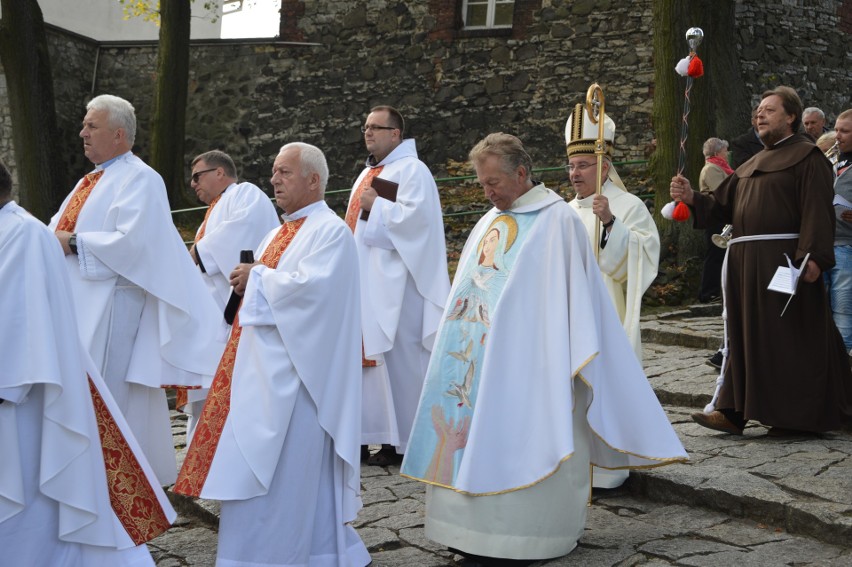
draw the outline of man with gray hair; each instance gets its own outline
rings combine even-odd
[[[402,465],[402,475],[427,483],[425,535],[487,566],[521,565],[566,554],[574,548],[584,528],[590,489],[590,463],[607,467],[667,464],[687,457],[641,369],[610,300],[582,222],[565,199],[532,178],[532,162],[518,137],[494,132],[478,143],[469,154],[486,197],[494,205],[473,229],[463,251],[432,354],[409,445]]]
[[[230,283],[244,297],[174,490],[190,496],[222,500],[217,565],[346,565],[361,567],[371,562],[368,551],[351,525],[360,507],[360,465],[359,460],[361,407],[360,306],[357,252],[351,230],[323,201],[329,173],[324,155],[318,148],[301,142],[284,145],[274,162],[271,180],[278,206],[284,210],[284,225],[269,232],[258,247],[255,264],[241,263],[231,273]]]
[[[742,436],[748,421],[759,421],[768,428],[768,436],[796,436],[840,429],[852,422],[852,384],[847,351],[831,316],[822,275],[835,265],[832,172],[828,160],[807,135],[801,133],[802,103],[793,87],[781,86],[763,93],[757,116],[757,130],[766,149],[738,168],[709,196],[693,190],[688,179],[679,174],[671,179],[670,196],[692,207],[696,229],[715,221],[733,225],[732,239],[728,242],[724,294],[726,316],[725,361],[716,393],[703,412],[693,413],[692,419],[704,428]],[[786,268],[794,263],[799,272],[792,295],[767,289],[780,265]]]
[[[814,141],[818,140],[821,135],[828,130],[825,125],[825,115],[823,111],[816,107],[809,107],[803,110],[802,123],[805,130],[813,139]]]
[[[80,133],[86,157],[96,166],[68,195],[50,224],[64,251],[82,339],[163,486],[174,482],[177,468],[164,386],[208,386],[223,348],[217,336],[221,318],[172,221],[164,183],[160,175],[131,152],[137,130],[134,108],[127,100],[111,95],[102,95],[90,100]]]
[[[275,209],[267,195],[254,184],[247,182],[238,183],[236,167],[231,157],[223,151],[212,150],[199,155],[192,160],[190,184],[200,201],[209,206],[190,249],[190,255],[198,267],[202,278],[222,313],[231,294],[229,278],[231,272],[240,261],[240,250],[254,250],[267,233],[280,225]],[[188,414],[187,437],[191,438],[207,393],[206,389],[187,390],[179,388],[176,405]]]

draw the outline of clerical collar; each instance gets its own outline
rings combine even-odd
[[[13,202],[10,200],[2,203],[0,203],[0,210],[2,210],[8,203]]]
[[[508,209],[511,210],[524,206],[530,205],[539,201],[548,196],[549,192],[543,183],[539,183],[516,199]]]
[[[99,171],[104,169],[108,167],[114,163],[118,160],[132,153],[131,150],[104,162],[95,166],[95,171]]]
[[[319,200],[304,207],[291,214],[282,214],[281,217],[284,222],[291,222],[307,216],[325,206],[325,200]]]

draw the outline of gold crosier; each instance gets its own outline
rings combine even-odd
[[[595,146],[595,153],[597,162],[596,167],[596,196],[601,194],[603,181],[602,176],[602,167],[605,154],[604,126],[605,108],[605,98],[602,89],[597,83],[593,83],[587,90],[586,101],[586,112],[591,122],[598,125],[598,133]],[[593,247],[596,261],[599,261],[599,244],[601,236],[601,222],[599,218],[595,225],[595,238],[593,242]]]

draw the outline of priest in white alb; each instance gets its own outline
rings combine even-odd
[[[0,163],[0,279],[3,283],[0,306],[5,321],[0,333],[0,358],[3,362],[0,385],[0,564],[14,566],[110,567],[151,566],[155,565],[145,543],[168,529],[176,515],[115,403],[80,342],[61,247],[48,229],[10,199],[11,178],[4,164]]]
[[[361,129],[369,154],[365,168],[355,181],[345,219],[355,236],[359,259],[362,311],[364,397],[363,401],[362,445],[382,444],[381,450],[367,459],[368,464],[382,466],[399,463],[406,448],[436,331],[449,289],[445,240],[441,206],[436,184],[428,167],[418,159],[414,138],[404,139],[405,124],[402,115],[394,107],[378,106],[372,109]],[[376,190],[388,185],[395,188],[388,192]]]
[[[222,350],[221,317],[171,219],[164,182],[159,174],[130,152],[135,138],[136,122],[133,106],[125,100],[111,95],[100,95],[89,102],[80,135],[85,155],[96,166],[66,198],[48,226],[55,233],[65,253],[81,339],[98,368],[163,486],[174,482],[177,468],[164,386],[209,386]]]
[[[597,158],[595,151],[599,129],[597,124],[592,122],[583,105],[577,104],[566,124],[565,132],[569,165],[567,169],[576,197],[569,202],[583,222],[592,245],[598,247],[598,261],[604,284],[613,303],[638,360],[642,362],[642,351],[640,321],[642,296],[657,276],[660,250],[659,234],[655,223],[645,204],[638,197],[627,191],[611,160],[612,156],[615,124],[608,115],[604,117],[604,153],[602,161],[601,192],[597,194]],[[621,485],[628,477],[628,470],[607,470],[596,468],[593,472],[593,486],[597,488],[614,488]]]
[[[402,475],[427,483],[426,536],[485,565],[499,564],[501,558],[529,563],[570,553],[583,533],[590,491],[590,464],[617,466],[652,467],[687,460],[686,454],[639,365],[602,280],[583,223],[563,198],[531,178],[532,163],[519,138],[498,132],[479,142],[469,154],[478,178],[494,207],[475,225],[465,246],[434,347],[408,450],[402,465]]]
[[[231,284],[244,297],[174,490],[180,494],[221,500],[217,567],[263,567],[306,566],[362,567],[371,562],[368,551],[351,525],[361,505],[359,452],[361,394],[358,262],[352,233],[323,200],[329,173],[324,155],[317,147],[301,143],[286,144],[275,159],[271,180],[278,205],[285,211],[283,226],[270,232],[258,247],[255,264],[239,264],[231,275]]]
[[[249,182],[238,183],[236,165],[228,154],[219,150],[211,150],[195,157],[192,161],[190,183],[199,200],[208,206],[204,219],[197,231],[190,252],[208,289],[219,307],[219,312],[223,313],[231,292],[229,278],[231,272],[239,262],[241,250],[255,250],[262,239],[272,229],[280,226],[280,222],[269,197],[257,186]],[[176,406],[188,414],[187,439],[191,438],[207,392],[207,388],[197,389],[178,389]]]

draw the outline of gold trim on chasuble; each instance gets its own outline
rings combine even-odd
[[[135,545],[140,545],[167,531],[171,525],[166,516],[149,481],[92,380],[87,376],[95,413],[104,460],[110,501],[113,510]]]
[[[370,169],[355,190],[348,207],[345,217],[345,221],[354,234],[360,210],[360,199],[361,195],[366,188],[371,185],[372,180],[380,174],[385,166],[378,166]],[[362,367],[377,367],[377,361],[366,359],[363,343],[363,336],[362,338]]]
[[[242,329],[239,323],[239,311],[237,312],[230,337],[213,380],[191,443],[173,489],[176,493],[199,497],[207,478],[230,407],[231,385],[236,354]],[[260,263],[272,269],[276,268],[281,257],[296,235],[307,217],[283,224],[263,254]]]
[[[105,170],[101,170],[85,175],[84,180],[71,197],[59,221],[55,230],[60,231],[74,232],[79,215],[86,201],[90,195],[94,187],[102,176]]]

